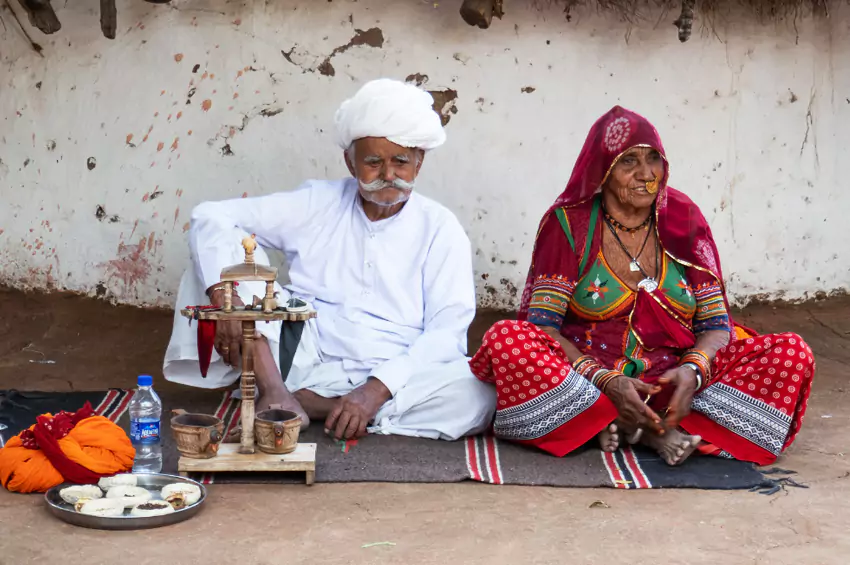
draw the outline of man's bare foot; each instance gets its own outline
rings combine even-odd
[[[645,430],[641,439],[641,443],[655,449],[668,465],[674,466],[683,463],[691,454],[701,441],[701,436],[692,436],[677,430],[671,430],[661,436],[647,430]]]
[[[288,390],[284,389],[283,391],[271,391],[266,395],[260,395],[255,400],[255,414],[273,407],[277,409],[288,410],[294,412],[300,416],[302,420],[300,428],[303,432],[310,425],[310,419],[308,415],[298,402]],[[242,428],[241,423],[235,426],[223,439],[223,443],[240,443],[241,439]]]
[[[615,452],[619,447],[619,434],[617,425],[612,422],[609,426],[599,433],[597,437],[602,451],[607,452]]]
[[[310,425],[310,417],[294,395],[287,390],[285,386],[280,389],[275,389],[264,392],[257,397],[255,405],[256,412],[267,410],[273,407],[294,412],[301,417],[301,431],[305,430]]]
[[[305,389],[301,389],[293,393],[294,397],[301,405],[312,420],[324,422],[333,409],[337,399],[333,398],[327,398]]]

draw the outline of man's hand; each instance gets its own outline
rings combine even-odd
[[[653,386],[639,380],[624,376],[620,376],[611,380],[605,388],[605,394],[611,399],[618,411],[619,416],[628,427],[647,428],[656,433],[663,434],[664,430],[661,418],[643,401],[648,395],[655,394],[662,389],[657,386]]]
[[[669,430],[677,428],[681,420],[689,414],[691,405],[697,386],[697,377],[695,372],[692,368],[679,366],[668,371],[657,381],[662,385],[673,385],[675,390],[669,402],[664,424],[665,428]]]
[[[332,434],[337,440],[357,438],[366,435],[366,428],[373,419],[381,407],[392,395],[385,385],[379,380],[375,378],[369,378],[366,383],[337,399],[333,409],[327,418],[324,426],[326,433]]]
[[[216,333],[214,341],[214,347],[225,363],[236,368],[241,365],[241,349],[242,333],[241,322],[235,321],[226,322],[216,321]],[[210,301],[215,307],[223,308],[224,304],[224,290],[220,289],[210,293]],[[244,304],[238,295],[233,293],[232,302],[234,306],[243,306]]]

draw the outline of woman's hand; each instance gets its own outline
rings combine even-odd
[[[628,427],[647,428],[656,433],[661,434],[665,431],[660,417],[646,404],[644,399],[649,395],[655,394],[662,389],[657,386],[653,386],[639,380],[623,376],[610,380],[605,387],[604,393],[611,399],[618,411],[620,418]]]
[[[666,372],[657,382],[663,386],[672,385],[676,388],[669,402],[664,424],[665,428],[669,430],[677,428],[681,420],[689,414],[692,401],[697,388],[698,379],[694,370],[689,367],[680,366]]]

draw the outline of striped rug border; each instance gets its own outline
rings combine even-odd
[[[649,489],[653,488],[652,484],[648,477],[642,468],[639,461],[634,452],[630,447],[626,447],[613,452],[602,452],[602,460],[612,484],[615,488],[626,489]]]
[[[135,394],[136,390],[118,389],[109,389],[103,399],[94,409],[96,414],[105,417],[113,422],[117,422],[127,411],[130,402]]]
[[[500,485],[505,483],[502,471],[498,445],[498,441],[493,435],[479,435],[465,438],[465,451],[467,470],[469,474],[469,478],[476,481]]]

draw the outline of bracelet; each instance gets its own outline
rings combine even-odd
[[[703,382],[700,369],[695,363],[691,362],[687,362],[680,365],[682,367],[687,367],[693,370],[695,374],[697,379],[697,383],[696,390],[701,389]]]
[[[211,297],[213,293],[214,293],[221,290],[225,290],[225,285],[226,284],[222,283],[221,284],[214,286],[209,290],[207,292],[207,297]],[[235,291],[235,287],[236,287],[240,286],[238,282],[234,281],[233,283],[234,289],[234,294],[238,294]]]
[[[711,371],[711,361],[706,353],[702,351],[693,349],[686,352],[681,358],[678,364],[680,366],[687,364],[693,364],[697,369],[697,375],[699,384],[698,389],[702,388],[703,383],[710,381]]]
[[[625,376],[622,372],[604,368],[596,359],[589,355],[585,355],[580,357],[573,362],[573,369],[588,380],[603,393],[607,385],[616,377]]]
[[[614,370],[604,370],[604,374],[600,376],[597,380],[596,386],[600,391],[604,393],[607,386],[610,382],[619,377],[626,377],[622,372]]]
[[[591,374],[601,367],[601,366],[596,359],[589,355],[584,355],[575,360],[573,364],[573,368],[575,371],[589,380],[591,380]]]

